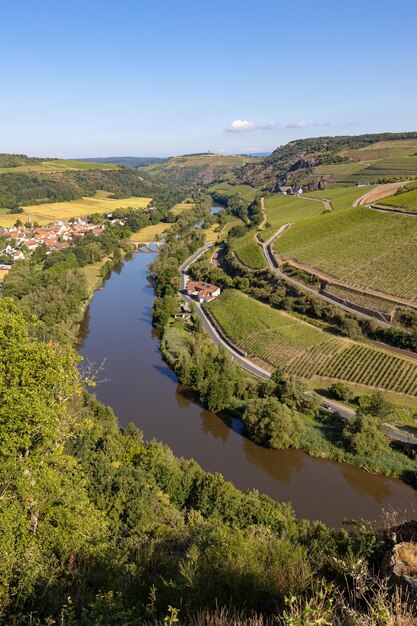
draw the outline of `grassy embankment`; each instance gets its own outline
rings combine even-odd
[[[287,372],[310,381],[319,378],[321,387],[324,379],[328,379],[328,385],[337,380],[346,383],[359,383],[374,389],[378,388],[414,397],[417,393],[417,361],[378,349],[368,344],[331,334],[292,315],[263,304],[236,290],[226,290],[221,297],[206,305],[230,339],[251,356],[262,360],[271,372],[276,367],[284,367]]]
[[[415,188],[406,192],[396,195],[388,197],[378,201],[378,205],[379,204],[397,209],[402,209],[410,211],[417,211],[417,189]]]
[[[417,220],[411,216],[378,212],[360,206],[341,212],[336,212],[311,218],[292,226],[275,244],[275,251],[287,260],[294,259],[309,266],[336,278],[345,283],[356,287],[375,290],[396,297],[411,300],[417,298],[417,283],[415,269],[417,265]]]

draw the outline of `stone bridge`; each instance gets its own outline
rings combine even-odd
[[[143,242],[136,242],[135,245],[135,250],[136,252],[147,253],[154,253],[159,251],[161,246],[163,245],[163,241],[145,241]]]

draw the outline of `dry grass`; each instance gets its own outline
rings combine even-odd
[[[396,552],[400,560],[401,560],[403,573],[409,576],[413,576],[417,575],[417,544],[410,542],[404,542],[396,545]]]
[[[140,242],[144,242],[153,241],[157,238],[161,238],[161,236],[173,225],[169,223],[158,223],[143,228],[131,236],[130,240],[135,243]]]
[[[67,220],[71,218],[77,218],[96,213],[103,214],[110,213],[118,208],[145,208],[150,202],[152,198],[132,197],[121,199],[111,199],[107,197],[107,192],[98,192],[94,197],[85,197],[75,201],[52,203],[47,203],[23,207],[24,212],[21,214],[8,214],[0,215],[0,225],[4,227],[9,227],[13,226],[16,220],[37,222],[42,225],[45,225],[58,220]]]
[[[106,262],[112,258],[110,257],[106,257],[99,261],[93,264],[90,264],[80,269],[80,272],[85,276],[87,283],[87,288],[89,293],[91,293],[101,286],[102,278],[101,271]]]

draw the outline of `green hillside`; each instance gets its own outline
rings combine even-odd
[[[288,313],[276,310],[251,298],[239,291],[230,289],[223,292],[220,297],[206,305],[229,338],[236,343],[251,356],[259,358],[273,367],[284,367],[288,372],[307,379],[318,377],[331,378],[346,382],[359,383],[413,396],[417,394],[417,362],[368,345],[363,343],[335,336],[307,323]]]
[[[112,163],[103,163],[89,162],[81,160],[48,159],[44,159],[33,157],[27,157],[26,155],[0,154],[0,173],[48,173],[79,170],[113,170],[118,169],[118,166]]]
[[[294,225],[275,243],[275,251],[287,260],[293,259],[309,266],[314,270],[324,272],[350,285],[374,290],[413,301],[417,298],[417,281],[415,269],[417,265],[417,220],[412,216],[376,211],[362,207],[357,207],[310,218]]]
[[[166,181],[189,185],[209,185],[220,179],[234,179],[234,173],[248,163],[253,163],[261,161],[260,158],[242,155],[225,155],[219,154],[203,153],[172,157],[161,163],[142,168],[141,171]]]
[[[321,184],[365,182],[376,183],[381,181],[404,180],[417,177],[417,132],[407,133],[387,133],[371,135],[328,137],[311,138],[294,141],[276,149],[271,155],[260,162],[247,164],[238,174],[238,182],[274,191],[279,185],[296,183],[314,188]]]

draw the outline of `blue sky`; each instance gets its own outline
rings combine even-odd
[[[300,0],[296,2],[231,0],[153,0],[83,1],[59,2],[48,0],[3,0],[0,25],[0,151],[64,157],[124,155],[162,156],[207,150],[226,152],[267,151],[298,137],[392,131],[417,130],[417,34],[417,0],[379,1]]]

